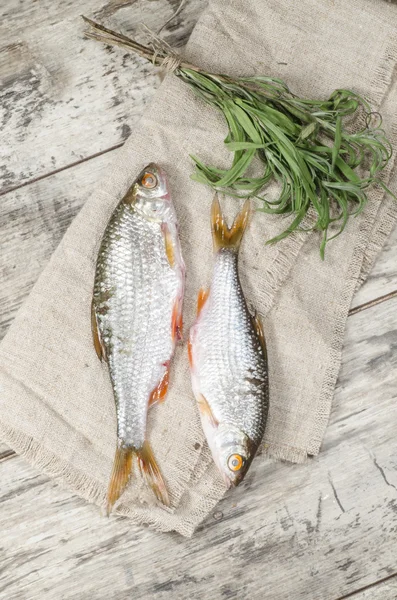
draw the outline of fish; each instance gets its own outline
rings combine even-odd
[[[179,237],[177,219],[164,170],[153,162],[143,170],[114,210],[103,235],[96,263],[91,315],[93,341],[98,357],[107,363],[115,401],[117,420],[117,446],[107,496],[107,515],[128,485],[136,461],[141,474],[163,505],[170,506],[170,500],[164,479],[153,454],[146,432],[149,407],[165,399],[169,384],[170,363],[177,343],[182,337],[182,308],[184,291],[185,269]]]
[[[215,258],[210,289],[201,288],[198,295],[196,319],[190,330],[188,348],[192,387],[198,406],[203,429],[214,460],[227,488],[237,486],[243,479],[261,443],[265,431],[269,406],[268,358],[263,327],[258,315],[249,311],[239,277],[238,268],[238,257],[240,244],[248,223],[250,212],[250,201],[246,201],[230,229],[227,225],[216,194],[211,207],[211,224]]]

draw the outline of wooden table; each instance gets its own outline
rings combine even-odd
[[[321,455],[301,466],[259,460],[244,484],[223,500],[190,541],[175,534],[158,534],[119,518],[103,519],[96,508],[58,487],[3,445],[0,445],[0,596],[3,600],[64,599],[85,600],[125,599],[260,600],[335,600],[344,598],[386,600],[397,599],[397,384],[395,376],[397,337],[397,234],[391,236],[369,279],[355,298],[355,311],[349,316],[341,370],[330,423]],[[140,20],[155,30],[173,14],[180,0],[85,0],[83,8],[79,2],[3,0],[0,9],[0,122],[1,126],[0,203],[0,326],[2,336],[71,221],[134,126],[159,83],[158,72],[139,58],[83,40],[80,12],[123,30],[136,33]],[[167,30],[166,39],[174,46],[183,46],[206,1],[190,0]]]

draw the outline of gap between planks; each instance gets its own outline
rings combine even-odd
[[[345,595],[339,597],[334,600],[347,600],[351,598],[354,600],[354,597],[366,591],[374,588],[377,586],[396,578],[397,580],[397,573],[394,573],[367,585],[360,588]]]
[[[348,316],[352,316],[358,313],[371,308],[377,305],[392,299],[397,296],[397,289],[387,294],[379,297],[355,307],[349,310]],[[12,450],[6,450],[0,453],[0,463],[10,459],[16,456],[16,453]],[[100,153],[94,156],[98,156],[106,152],[110,151],[115,148],[111,148]],[[86,162],[90,158],[86,158],[78,162]],[[29,184],[25,183],[18,187],[22,187]],[[41,177],[35,180],[42,179],[48,175]],[[58,172],[65,169],[60,169],[56,172]],[[336,600],[343,600],[341,597]],[[397,573],[391,576],[389,577],[394,577]],[[347,598],[350,596],[345,596],[342,598]],[[123,144],[121,144],[116,147],[118,147]]]
[[[6,188],[0,192],[0,196],[2,196],[15,191],[19,189],[35,183],[48,178],[59,173],[89,161],[105,154],[113,151],[120,148],[124,145],[124,142],[120,142],[120,143],[86,157],[83,158],[59,168],[36,177],[30,180],[24,182],[18,185],[12,187]]]

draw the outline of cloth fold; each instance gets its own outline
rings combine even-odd
[[[116,157],[100,185],[77,216],[0,345],[0,438],[33,464],[86,499],[104,507],[116,442],[115,409],[107,369],[98,362],[91,340],[90,309],[96,255],[103,232],[112,211],[140,170],[149,162],[159,162],[167,173],[180,225],[182,248],[188,272],[184,308],[185,335],[194,318],[197,290],[211,278],[212,256],[209,211],[213,192],[190,179],[192,168],[189,152],[216,166],[230,165],[230,155],[222,144],[227,131],[221,115],[194,96],[190,89],[174,77],[168,75],[137,128]],[[269,354],[271,406],[265,440],[266,451],[253,462],[249,477],[255,477],[255,462],[265,460],[268,455],[298,463],[319,452],[330,411],[333,392],[340,364],[345,323],[354,292],[364,279],[397,218],[397,206],[378,189],[373,189],[364,213],[350,221],[344,233],[327,246],[325,262],[319,256],[319,235],[299,232],[271,247],[263,243],[286,227],[283,218],[256,213],[241,249],[240,272],[246,297],[263,319]],[[185,52],[187,60],[212,71],[238,75],[264,74],[284,78],[295,93],[309,97],[326,97],[336,88],[351,88],[367,97],[384,116],[385,126],[394,147],[397,139],[395,64],[397,58],[396,7],[381,0],[303,0],[296,4],[287,0],[212,0],[193,31]],[[116,512],[164,531],[175,530],[188,537],[224,495],[224,486],[206,446],[190,384],[185,344],[179,347],[172,365],[170,390],[166,402],[149,412],[148,435],[169,489],[172,505],[169,510],[156,505],[153,496],[137,475],[116,506]],[[397,181],[391,160],[386,175],[395,191]],[[226,205],[231,216],[238,210],[236,202],[229,199]]]

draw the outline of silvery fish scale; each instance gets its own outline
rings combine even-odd
[[[175,303],[182,298],[183,290],[183,263],[180,253],[175,214],[171,203],[162,220],[153,220],[135,210],[134,204],[121,202],[113,214],[107,227],[101,245],[97,262],[94,290],[94,304],[100,334],[105,347],[117,410],[118,440],[126,447],[140,448],[145,440],[146,423],[149,397],[163,377],[174,350],[175,341],[172,337],[171,324]],[[165,247],[164,224],[168,228],[175,250],[176,264],[171,266]]]
[[[216,255],[209,296],[203,307],[191,334],[194,348],[193,383],[196,392],[203,395],[216,419],[221,425],[225,423],[245,432],[252,442],[258,446],[264,434],[269,401],[267,361],[251,315],[247,306],[239,279],[237,267],[238,255],[234,250],[223,248]]]

